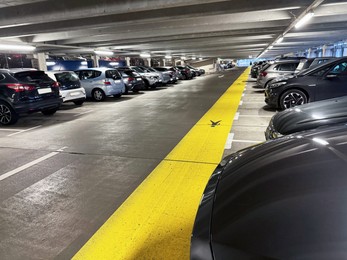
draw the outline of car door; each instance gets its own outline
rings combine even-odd
[[[316,100],[322,100],[347,95],[347,60],[342,62],[338,63],[328,69],[323,76],[318,79],[316,89]]]
[[[82,88],[83,87],[86,91],[86,93],[87,97],[91,97],[93,89],[98,85],[98,78],[102,73],[101,71],[91,70],[80,70],[78,74],[81,81]],[[103,84],[100,85],[103,86]]]

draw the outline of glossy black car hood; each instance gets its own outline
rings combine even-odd
[[[212,249],[213,259],[331,259],[347,259],[347,125],[311,130],[302,135],[291,135],[258,145],[234,154],[231,161],[227,164],[222,173],[215,191],[210,223],[210,244]]]
[[[303,105],[293,108],[285,110],[276,114],[273,118],[273,126],[276,131],[284,135],[306,130],[313,129],[321,126],[342,123],[347,122],[347,97],[338,98],[315,102]]]

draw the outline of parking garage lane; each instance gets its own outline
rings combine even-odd
[[[42,259],[59,258],[64,259],[72,257],[78,250],[124,201],[186,134],[189,130],[216,101],[243,70],[236,70],[219,79],[216,75],[210,75],[140,94],[128,95],[118,99],[109,99],[101,103],[88,102],[81,107],[64,106],[56,115],[47,118],[38,113],[21,119],[17,125],[11,127],[14,133],[27,129],[32,129],[13,136],[1,135],[0,144],[1,161],[0,170],[1,175],[14,171],[16,173],[0,181],[0,241],[0,259]],[[36,161],[36,163],[17,172],[15,170]],[[58,153],[43,160],[38,160],[52,153]]]

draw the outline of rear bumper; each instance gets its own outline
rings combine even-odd
[[[83,88],[79,88],[77,89],[65,90],[61,90],[60,92],[63,99],[63,102],[71,102],[84,99],[86,98],[86,94],[84,89]]]
[[[59,108],[63,101],[63,99],[61,98],[49,98],[51,99],[39,100],[24,102],[22,102],[14,104],[13,107],[16,113],[21,114],[25,114],[37,112],[48,109],[52,109]]]

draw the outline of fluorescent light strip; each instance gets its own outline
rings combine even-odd
[[[0,44],[0,50],[17,51],[33,51],[37,48],[36,47],[28,45],[14,45]]]
[[[295,28],[299,28],[303,26],[305,24],[314,16],[314,12],[308,12],[305,16],[296,23]]]
[[[96,53],[94,54],[101,55],[110,56],[114,55],[114,53],[110,51],[105,51],[97,50],[93,52]]]

